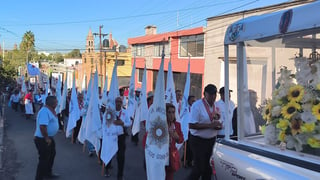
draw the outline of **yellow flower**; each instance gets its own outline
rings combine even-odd
[[[271,103],[268,103],[265,108],[264,111],[263,115],[263,119],[269,121],[271,120],[271,110],[272,108]]]
[[[293,119],[292,121],[291,119],[291,124],[290,128],[291,126],[291,131],[292,135],[297,135],[295,134],[300,133],[302,132],[301,128],[302,122],[302,120]]]
[[[312,114],[318,119],[316,120],[320,120],[320,104],[316,105],[315,104],[312,108]]]
[[[278,123],[277,122],[276,127],[284,131],[286,130],[290,123],[289,122],[287,119],[280,119]]]
[[[300,110],[301,108],[301,106],[297,103],[292,101],[290,102],[286,105],[282,107],[281,113],[284,118],[287,119],[291,119],[291,117],[298,111],[296,110]]]
[[[300,102],[302,99],[304,94],[304,90],[303,86],[299,85],[296,85],[289,88],[288,98],[290,102],[291,101]]]
[[[278,140],[281,140],[279,141],[284,142],[286,136],[285,131],[280,131],[278,138]]]
[[[313,132],[315,128],[315,123],[314,122],[312,123],[304,123],[301,127],[302,132]]]
[[[315,138],[309,138],[307,141],[308,144],[313,148],[320,148],[320,140]]]

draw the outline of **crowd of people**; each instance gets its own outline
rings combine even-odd
[[[166,169],[166,179],[171,180],[174,176],[174,172],[178,170],[182,162],[173,162],[170,156],[178,154],[178,159],[185,160],[185,167],[192,168],[189,178],[191,180],[202,178],[203,180],[211,179],[212,171],[209,161],[216,138],[224,138],[226,131],[226,117],[230,119],[229,135],[233,136],[237,136],[237,127],[236,118],[237,109],[231,99],[231,94],[232,90],[229,91],[229,110],[226,112],[225,99],[225,91],[223,86],[218,91],[216,86],[212,84],[208,84],[204,89],[203,98],[196,100],[195,95],[189,95],[187,103],[187,109],[190,114],[189,119],[189,125],[188,140],[184,141],[183,134],[181,128],[180,122],[176,121],[175,114],[177,110],[180,114],[182,102],[182,94],[181,90],[176,90],[176,94],[177,106],[170,103],[166,103],[166,113],[169,135],[169,163]],[[69,105],[71,97],[71,90],[69,90],[66,99],[66,108],[57,114],[55,110],[57,105],[57,100],[54,89],[47,95],[41,90],[29,89],[25,95],[19,86],[15,89],[13,89],[9,99],[9,104],[15,112],[19,110],[25,114],[26,120],[35,119],[35,114],[37,114],[36,121],[36,130],[34,134],[34,142],[38,151],[39,157],[39,161],[36,174],[36,179],[51,178],[57,178],[60,176],[52,172],[52,170],[55,154],[56,154],[54,137],[58,131],[65,132],[69,115]],[[124,171],[126,144],[126,138],[130,133],[134,118],[126,116],[127,101],[127,97],[124,96],[123,89],[119,89],[120,96],[115,98],[115,118],[112,122],[117,128],[117,137],[118,149],[116,155],[118,168],[117,179],[123,179]],[[79,131],[81,127],[82,119],[86,114],[86,109],[84,101],[85,94],[78,92],[77,95],[81,116],[72,132],[71,143],[80,143],[78,140]],[[257,133],[262,122],[256,107],[256,101],[257,97],[256,92],[250,90],[251,104],[252,113],[257,120],[254,125]],[[90,157],[96,154],[100,157],[101,149],[96,150],[94,146],[88,141],[85,142]],[[101,117],[106,119],[106,105],[101,101],[99,104]],[[141,99],[140,93],[141,89],[139,87],[135,92],[135,105],[139,106]],[[185,153],[179,155],[176,144],[186,143]],[[147,93],[147,100],[148,108],[152,105],[154,93],[151,91]],[[110,161],[105,167],[105,177],[111,177],[110,170],[112,166]],[[135,145],[139,144],[138,134],[131,135],[131,140]],[[142,138],[142,146],[145,147],[146,140],[148,131]],[[216,100],[218,92],[220,95],[220,99]],[[145,126],[145,122],[141,122],[141,126]],[[103,98],[100,91],[100,98]]]

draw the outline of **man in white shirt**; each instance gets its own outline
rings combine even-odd
[[[225,90],[223,86],[219,91],[220,97],[220,101],[219,99],[216,103],[216,107],[219,108],[220,114],[221,112],[221,118],[222,128],[223,129],[219,130],[217,138],[223,138],[225,137],[227,120],[226,121],[227,115],[228,112],[229,126],[230,130],[229,135],[231,135],[233,134],[232,121],[233,112],[235,108],[235,104],[234,103],[231,99],[231,94],[232,90],[229,90],[229,106],[228,110],[226,109],[225,96]]]
[[[117,97],[115,100],[116,108],[116,119],[114,122],[115,125],[120,126],[118,127],[122,129],[122,131],[118,136],[118,146],[117,157],[118,171],[117,176],[118,180],[124,179],[123,178],[123,174],[125,158],[125,152],[126,146],[125,141],[126,143],[126,137],[125,132],[127,128],[131,126],[131,122],[129,118],[126,114],[126,110],[122,108],[122,103],[123,105],[122,99],[121,97]],[[111,161],[109,162],[107,166],[107,172],[106,176],[110,176],[111,175],[107,173],[111,172],[109,170],[111,166]]]
[[[191,118],[189,124],[190,131],[190,135],[189,140],[193,156],[194,164],[192,171],[188,179],[193,180],[197,179],[202,178],[202,180],[211,180],[211,176],[212,172],[209,162],[216,136],[222,125],[219,120],[220,116],[218,111],[215,106],[215,102],[216,98],[217,90],[216,86],[212,84],[208,84],[204,89],[204,98],[200,99],[193,103],[191,110]]]

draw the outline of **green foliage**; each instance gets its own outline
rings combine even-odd
[[[65,55],[66,58],[81,58],[81,54],[79,49],[73,49],[73,50]]]
[[[20,44],[20,50],[28,52],[27,51],[35,50],[34,49],[35,43],[35,39],[34,35],[32,31],[27,31],[24,35]]]
[[[16,71],[14,67],[6,67],[5,69],[5,66],[0,66],[0,84],[1,90],[7,86],[11,84],[14,84],[15,80],[14,78],[16,74]]]

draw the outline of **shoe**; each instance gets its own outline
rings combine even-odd
[[[110,177],[111,175],[110,171],[108,170],[107,169],[104,175],[106,177]]]
[[[89,152],[88,156],[91,157],[93,156],[94,152]]]
[[[44,177],[46,178],[44,179],[57,179],[61,176],[60,175],[53,173]]]

